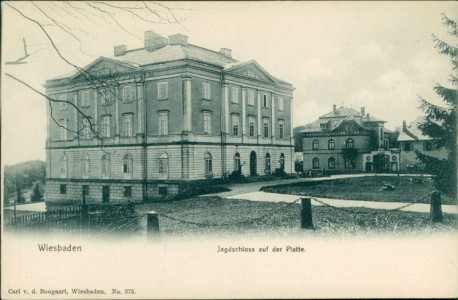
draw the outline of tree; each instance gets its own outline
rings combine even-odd
[[[119,72],[111,70],[104,69],[99,72],[89,72],[79,64],[87,65],[86,61],[81,61],[81,56],[91,57],[92,55],[87,51],[90,45],[98,44],[108,32],[115,32],[119,34],[126,34],[139,40],[142,40],[136,33],[131,32],[132,24],[146,24],[150,25],[165,24],[176,24],[181,26],[180,20],[176,17],[173,10],[164,4],[146,1],[136,2],[115,2],[93,1],[71,2],[67,1],[57,2],[11,2],[5,3],[4,8],[12,11],[17,17],[25,19],[39,31],[39,39],[45,44],[45,48],[52,49],[55,55],[55,59],[65,63],[83,76],[89,87],[110,101],[119,100],[120,96],[114,91],[120,86],[119,77]],[[99,140],[102,147],[105,138],[100,131],[101,126],[97,126],[98,120],[93,120],[74,104],[73,99],[65,100],[53,98],[41,92],[39,87],[34,86],[19,76],[7,71],[5,76],[40,95],[48,102],[51,120],[59,127],[79,135],[86,135],[88,130],[93,137]],[[66,104],[77,112],[78,118],[82,120],[82,127],[73,130],[63,125],[54,118],[53,111],[53,104]],[[27,50],[26,39],[24,39],[24,56],[8,63],[11,70],[19,64],[26,64],[34,60],[41,49],[29,53]]]
[[[16,198],[16,202],[17,204],[21,204],[25,203],[25,199],[24,197],[21,189],[19,185],[16,190],[17,193]]]
[[[43,197],[43,188],[39,181],[34,184],[33,190],[32,188],[31,201],[34,202],[41,201]]]
[[[416,151],[417,157],[435,176],[435,187],[440,191],[451,196],[456,197],[457,187],[456,169],[457,141],[456,121],[457,99],[457,79],[456,75],[451,75],[449,81],[452,87],[448,87],[438,84],[434,86],[434,90],[442,99],[443,105],[437,105],[420,97],[420,107],[426,114],[426,118],[425,122],[420,124],[419,129],[426,135],[432,138],[437,148],[442,148],[446,149],[448,153],[447,158],[441,160],[423,153]],[[433,41],[440,54],[448,55],[451,58],[453,74],[456,74],[458,64],[457,59],[457,47],[451,45],[456,45],[456,38],[458,37],[456,21],[450,19],[446,16],[442,14],[442,19],[452,39],[454,40],[452,44],[444,41],[433,34]]]

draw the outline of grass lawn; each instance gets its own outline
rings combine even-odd
[[[260,190],[267,192],[302,195],[337,199],[356,200],[381,201],[396,202],[412,202],[435,190],[433,180],[425,178],[422,183],[413,183],[413,177],[383,176],[375,176],[373,177],[359,177],[342,179],[319,181],[302,182],[293,184],[272,186],[263,188]],[[442,204],[456,204],[458,200],[442,195]],[[386,191],[382,190],[384,184],[390,184],[394,186],[394,190],[390,191]],[[428,197],[419,203],[429,203],[431,197]]]
[[[296,204],[248,201],[231,199],[222,199],[218,197],[209,196],[187,199],[173,202],[153,203],[137,205],[136,210],[140,216],[140,224],[141,230],[146,230],[146,214],[150,211],[155,211],[159,213],[159,220],[161,235],[169,236],[198,235],[202,234],[233,235],[246,234],[293,235],[305,232],[300,229],[300,205]],[[322,206],[313,206],[313,216],[316,229],[313,233],[342,234],[366,232],[377,233],[390,233],[429,232],[433,230],[444,230],[451,231],[456,229],[456,215],[444,214],[444,221],[441,225],[430,226],[429,214],[397,211],[391,212],[361,208],[348,208],[344,211]],[[230,223],[225,226],[197,226],[190,222],[214,224]],[[186,221],[181,222],[167,218],[161,214]],[[254,222],[245,222],[254,219]]]

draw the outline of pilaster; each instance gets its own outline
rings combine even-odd
[[[242,143],[245,138],[246,138],[247,134],[247,125],[246,106],[246,89],[244,88],[243,87],[241,92],[242,94],[242,114],[241,118],[242,134]]]
[[[143,85],[143,83],[136,84],[137,107],[137,133],[143,134],[144,133],[143,128],[144,130],[144,121],[145,121],[143,117],[144,105]]]

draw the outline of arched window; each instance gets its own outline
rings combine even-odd
[[[346,149],[350,149],[354,148],[354,140],[352,138],[348,138],[346,141]]]
[[[60,164],[60,173],[61,177],[67,177],[67,158],[65,154],[61,157]]]
[[[109,177],[110,175],[110,159],[108,154],[104,154],[101,161],[102,163],[102,176],[105,177]]]
[[[328,160],[328,168],[331,169],[335,169],[336,167],[336,165],[335,158],[331,157]]]
[[[168,157],[167,153],[164,152],[160,154],[158,163],[159,165],[159,178],[162,179],[167,179],[168,177]]]
[[[266,175],[270,175],[271,173],[271,157],[269,153],[266,153],[265,158],[265,173]]]
[[[328,142],[328,150],[334,150],[335,148],[335,141],[332,139],[331,138]]]
[[[314,140],[312,144],[312,150],[319,150],[319,142],[318,140]]]
[[[83,176],[88,176],[90,172],[90,158],[88,154],[86,153],[83,157],[83,172]]]
[[[129,154],[125,154],[123,158],[123,173],[126,174],[131,174],[133,170],[133,160],[131,155]]]
[[[319,167],[319,158],[315,158],[317,157],[313,158],[312,163],[312,168],[315,169],[319,169],[320,165]]]
[[[280,156],[279,160],[280,168],[283,172],[285,168],[285,157],[284,153],[281,153]]]
[[[208,152],[206,152],[204,157],[205,163],[205,176],[207,177],[211,177],[213,176],[212,169],[212,157],[210,153]]]
[[[234,171],[241,171],[241,165],[240,154],[238,153],[237,152],[234,156]]]

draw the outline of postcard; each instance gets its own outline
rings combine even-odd
[[[186,299],[351,298],[438,298],[458,296],[456,160],[456,66],[458,7],[455,2],[320,2],[262,2],[38,1],[20,2],[2,1],[2,133],[2,202],[1,299]]]

